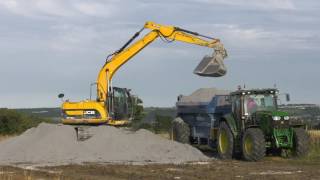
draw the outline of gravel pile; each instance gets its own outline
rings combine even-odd
[[[177,105],[195,105],[208,103],[212,100],[214,96],[219,95],[227,95],[231,92],[230,91],[217,89],[218,88],[201,88],[195,91],[191,94],[187,96],[182,95],[181,94],[180,99],[177,103]]]
[[[89,129],[94,136],[85,141],[77,141],[75,131],[72,126],[48,124],[42,122],[38,127],[27,130],[26,132],[19,136],[0,142],[0,165],[17,164],[55,165],[70,164],[76,164],[88,162],[101,163],[161,163],[181,163],[193,161],[205,161],[209,159],[197,149],[189,145],[179,143],[165,139],[146,130],[140,130],[135,132],[108,126],[92,127]]]

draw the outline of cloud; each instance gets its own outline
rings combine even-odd
[[[106,17],[110,16],[115,13],[117,8],[114,4],[108,3],[103,3],[105,4],[94,2],[80,2],[78,3],[74,3],[74,7],[80,12],[85,15],[102,17]]]
[[[10,12],[19,15],[30,17],[36,17],[41,18],[41,15],[48,16],[59,16],[66,17],[74,15],[72,11],[68,10],[68,6],[64,5],[61,0],[52,1],[54,0],[31,0],[27,1],[17,0],[4,0],[1,4],[2,6]]]
[[[252,8],[269,9],[284,9],[291,10],[296,9],[296,8],[294,4],[291,0],[194,0],[196,1],[206,3],[215,4],[219,4],[235,6],[240,6]]]
[[[83,51],[106,51],[104,50],[114,51],[119,48],[137,31],[140,26],[134,26],[130,27],[131,25],[119,23],[113,23],[111,22],[107,24],[103,23],[99,24],[99,23],[94,24],[88,23],[84,24],[59,24],[51,26],[49,30],[53,35],[49,40],[49,48],[52,48],[54,50],[70,52]],[[140,38],[143,36],[141,34]]]
[[[255,40],[268,38],[274,35],[274,33],[266,31],[260,28],[254,28],[256,27],[250,28],[244,28],[237,25],[229,24],[231,25],[222,25],[222,29],[223,27],[225,29],[224,33],[225,32],[227,38],[232,39],[244,41],[255,41]]]
[[[46,18],[47,16],[52,17],[67,17],[72,18],[70,17],[89,16],[108,17],[111,15],[115,15],[117,7],[117,1],[110,0],[103,3],[91,1],[77,0],[30,0],[26,1],[22,0],[2,0],[0,3],[0,7],[5,9],[12,13],[19,15],[35,18]]]
[[[320,38],[318,34],[318,30],[314,29],[306,29],[302,28],[294,29],[284,29],[280,28],[268,27],[260,25],[251,25],[229,24],[193,24],[189,26],[192,29],[199,29],[200,32],[201,29],[205,29],[209,35],[212,32],[214,32],[214,36],[222,39],[222,42],[233,50],[245,50],[250,51],[248,50],[262,51],[275,52],[283,50],[289,51],[297,51],[316,50],[320,49],[319,42],[320,44]]]
[[[18,5],[16,1],[14,0],[2,0],[4,1],[0,1],[0,5],[3,6],[8,9],[13,9],[17,8],[17,4]]]
[[[135,0],[129,1],[107,0],[0,0],[0,20],[2,24],[0,28],[0,46],[2,50],[0,54],[1,63],[0,70],[2,74],[0,81],[4,84],[1,93],[5,96],[13,95],[0,102],[0,107],[10,103],[10,107],[19,106],[20,97],[26,97],[25,102],[30,102],[34,100],[35,105],[26,103],[22,106],[57,105],[43,96],[49,96],[56,97],[57,92],[63,91],[74,98],[79,99],[88,95],[88,84],[93,81],[102,64],[106,55],[120,48],[143,24],[147,20],[174,25],[221,39],[229,52],[229,57],[226,62],[230,71],[225,78],[219,79],[201,78],[193,75],[192,71],[202,56],[211,53],[211,49],[176,42],[167,44],[158,40],[139,53],[134,59],[120,69],[113,83],[134,89],[144,100],[149,105],[173,105],[176,96],[180,93],[189,93],[200,87],[216,86],[222,88],[236,87],[239,83],[244,82],[256,87],[273,85],[275,79],[288,87],[292,87],[292,92],[298,93],[296,89],[296,83],[291,76],[295,75],[305,79],[311,79],[317,77],[319,64],[318,53],[320,49],[319,24],[319,6],[315,0],[309,3],[300,2],[296,0],[224,0],[165,0],[161,1],[149,0]],[[273,70],[274,76],[270,78],[270,73],[262,73],[252,77],[245,72],[251,69]],[[320,87],[314,85],[315,80],[306,81],[304,87],[316,92]],[[314,71],[304,71],[306,65],[313,67]],[[281,64],[275,70],[271,62]],[[283,67],[287,67],[291,73],[283,72]],[[41,91],[48,93],[42,96],[37,94]],[[154,100],[154,94],[159,98]],[[25,92],[31,93],[26,96]]]
[[[64,51],[76,51],[88,49],[88,44],[94,44],[93,42],[97,39],[99,38],[99,34],[97,33],[93,27],[88,27],[69,25],[61,25],[57,26],[54,26],[50,28],[52,32],[57,32],[57,33],[54,37],[50,39],[50,44],[49,46],[55,50]]]

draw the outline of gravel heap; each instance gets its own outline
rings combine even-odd
[[[168,140],[152,133],[146,130],[140,130],[135,132],[108,126],[101,126],[88,128],[94,136],[85,141],[77,141],[75,131],[72,126],[42,123],[38,127],[29,129],[22,135],[0,142],[0,165],[17,164],[55,165],[89,163],[149,163],[182,163],[194,161],[205,161],[209,159],[197,149],[189,145]]]
[[[177,105],[197,105],[209,103],[216,95],[227,95],[231,92],[230,91],[217,89],[218,88],[201,88],[195,91],[191,94],[187,96],[183,95],[180,96],[180,100],[177,103]]]

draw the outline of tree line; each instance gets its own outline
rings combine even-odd
[[[49,120],[35,116],[29,115],[10,109],[3,108],[1,109],[0,110],[0,135],[6,135],[19,134],[32,127],[36,127],[39,123],[44,122],[49,122]]]

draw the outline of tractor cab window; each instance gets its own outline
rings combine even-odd
[[[276,109],[276,105],[274,99],[274,95],[268,94],[255,94],[251,95],[245,96],[244,101],[244,107],[245,113],[250,114],[254,113],[257,111],[267,111],[274,110]]]
[[[232,102],[232,112],[234,113],[235,117],[236,118],[240,118],[241,116],[241,100],[239,96],[235,96],[231,98],[233,99]]]

